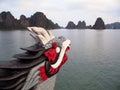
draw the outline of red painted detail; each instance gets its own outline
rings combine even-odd
[[[57,68],[53,68],[51,65],[53,64],[50,65],[50,69],[47,71],[45,71],[45,66],[42,66],[38,69],[40,70],[40,74],[39,74],[41,78],[42,81],[45,81],[48,77],[46,72],[50,73],[52,75],[56,74],[65,62],[67,61],[68,57],[66,53],[69,49],[70,51],[70,49],[71,48],[67,47],[64,54],[62,61],[58,67]],[[56,49],[57,46],[55,41],[53,44],[52,42],[52,48],[49,49],[44,53],[46,57],[47,57],[49,62],[54,62],[56,59],[57,56]]]
[[[66,61],[67,61],[68,57],[66,53],[69,49],[70,51],[70,48],[68,47],[65,52],[64,56],[61,63],[57,68],[53,68],[52,66],[50,67],[49,72],[52,74],[54,74],[59,71],[59,70]]]
[[[45,55],[48,59],[48,61],[53,62],[55,61],[57,55],[56,50],[56,48],[57,46],[55,42],[53,43],[52,44],[52,48],[49,49],[44,53]]]
[[[40,80],[44,81],[48,78],[45,71],[45,67],[43,66],[42,66],[38,69],[40,70],[39,77],[40,75]]]
[[[52,46],[55,50],[57,46],[56,42],[55,41],[54,43],[53,41]]]
[[[67,47],[65,53],[70,50],[70,47]]]

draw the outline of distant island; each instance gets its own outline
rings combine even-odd
[[[75,23],[71,21],[69,21],[66,27],[64,28],[69,29],[94,29],[98,30],[109,29],[120,29],[120,22],[117,22],[109,24],[105,24],[102,18],[100,17],[99,16],[96,20],[94,25],[93,26],[91,25],[86,26],[86,22],[84,21],[79,21],[77,25],[73,24]]]
[[[49,29],[53,29],[60,28],[60,27],[57,23],[55,24],[49,19],[41,12],[37,12],[30,17],[27,18],[26,16],[22,15],[21,14],[20,19],[13,18],[15,17],[10,13],[12,12],[4,12],[0,13],[0,29],[26,29],[26,27],[33,26],[44,27],[42,28]]]
[[[55,23],[51,20],[47,18],[44,14],[44,13],[41,12],[37,12],[30,17],[26,17],[25,15],[21,15],[20,18],[21,19],[16,19],[9,11],[7,12],[3,11],[5,12],[1,12],[0,15],[0,29],[26,29],[26,27],[33,26],[42,27],[46,29],[57,29],[61,28],[72,29],[95,29],[99,30],[108,29],[120,29],[120,22],[116,22],[109,24],[105,24],[102,18],[100,17],[97,18],[95,23],[92,27],[92,25],[89,25],[87,26],[85,21],[78,21],[78,23],[76,26],[73,21],[69,21],[66,27],[59,26],[57,23]]]
[[[116,23],[106,24],[106,28],[109,29],[120,29],[120,22],[114,22]]]

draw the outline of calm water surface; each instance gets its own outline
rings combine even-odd
[[[56,30],[54,32],[56,36],[60,36],[62,35],[71,40],[71,51],[67,54],[69,55],[69,59],[68,61],[63,67],[57,76],[56,84],[55,86],[55,90],[120,90],[120,30],[100,30],[102,31],[96,30]],[[24,47],[29,46],[35,43],[33,39],[29,36],[29,32],[27,31],[15,30],[17,31],[0,31],[0,60],[10,60],[14,54],[21,52],[22,51],[18,48],[20,47]]]

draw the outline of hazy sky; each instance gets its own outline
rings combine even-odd
[[[11,13],[16,17],[14,18],[19,18],[22,13],[28,17],[29,17],[37,11],[42,12],[50,19],[56,23],[60,24],[58,25],[66,26],[69,20],[75,22],[76,25],[80,19],[81,21],[85,20],[88,26],[89,24],[93,25],[97,17],[102,17],[105,22],[105,23],[109,23],[119,21],[120,23],[120,0],[0,0],[0,12],[5,11],[11,11]]]

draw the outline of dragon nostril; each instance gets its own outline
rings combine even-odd
[[[70,50],[70,46],[69,45],[66,49],[66,52]]]

